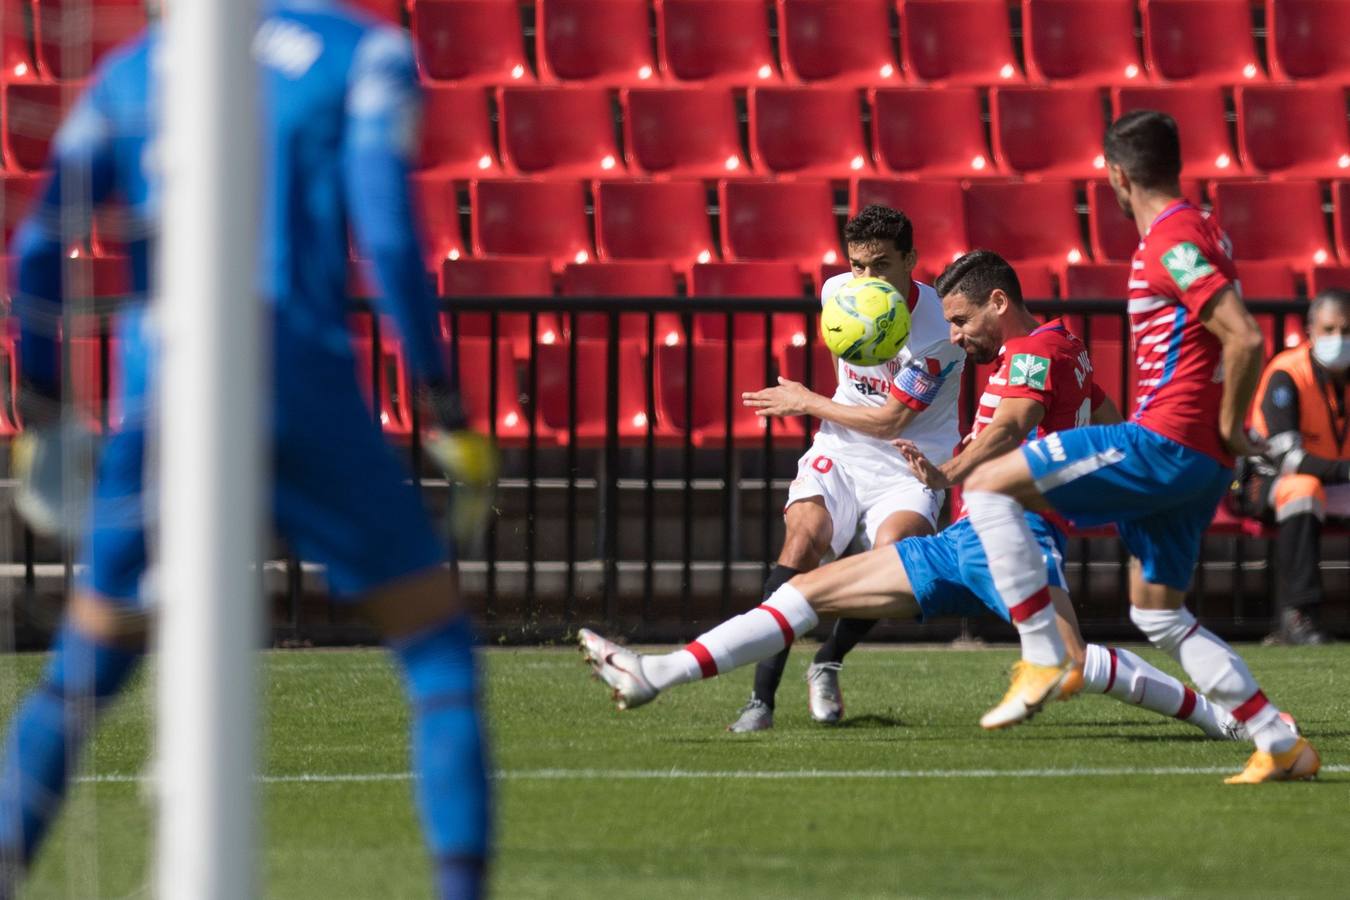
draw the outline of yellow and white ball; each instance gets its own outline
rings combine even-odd
[[[892,359],[903,349],[909,337],[911,325],[908,308],[895,288],[887,282],[878,278],[858,277],[841,286],[824,304],[819,322],[822,339],[833,354],[847,362],[862,366],[875,366]]]

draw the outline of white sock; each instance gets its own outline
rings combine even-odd
[[[1060,665],[1066,657],[1066,650],[1059,634],[1048,588],[1044,558],[1025,520],[1023,507],[1011,497],[985,491],[965,491],[963,497],[971,522],[981,542],[996,589],[1007,608],[1021,640],[1023,659],[1038,665]]]
[[[1283,752],[1293,746],[1298,737],[1279,717],[1279,709],[1268,701],[1243,661],[1229,645],[1200,625],[1185,607],[1175,610],[1145,610],[1131,607],[1131,619],[1149,639],[1151,643],[1177,660],[1201,692],[1239,721],[1245,723],[1254,742],[1260,750],[1275,753]]]
[[[643,673],[658,690],[677,684],[716,676],[741,666],[767,659],[790,645],[795,638],[815,627],[820,619],[800,591],[788,583],[778,588],[770,598],[758,607],[718,625],[679,651],[661,656],[643,656]]]
[[[1126,703],[1194,724],[1213,738],[1226,738],[1221,722],[1232,718],[1214,707],[1207,699],[1129,650],[1090,644],[1086,649],[1083,677],[1085,691],[1107,694]]]

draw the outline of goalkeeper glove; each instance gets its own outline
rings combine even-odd
[[[429,383],[423,394],[434,423],[425,442],[426,450],[446,476],[451,491],[449,513],[452,533],[459,544],[468,544],[480,533],[491,509],[498,473],[498,456],[495,446],[489,438],[470,429],[457,392],[445,381]]]
[[[59,398],[25,381],[21,386],[18,406],[23,430],[12,443],[11,458],[12,472],[17,482],[14,500],[16,511],[34,532],[46,536],[74,537],[82,526],[91,486],[96,448],[93,436],[76,424],[62,422]]]

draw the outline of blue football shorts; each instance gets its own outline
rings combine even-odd
[[[1203,536],[1232,480],[1232,470],[1213,458],[1130,422],[1106,426],[1092,426],[1059,432],[1023,445],[1022,450],[1037,486],[1054,509],[1077,526],[1088,527],[1114,524],[1131,555],[1141,561],[1145,581],[1187,591],[1200,553]]]
[[[975,616],[991,612],[1010,623],[1009,613],[994,584],[983,547],[969,519],[962,519],[935,535],[903,539],[895,544],[910,582],[923,620],[946,616]],[[1026,520],[1043,554],[1049,586],[1066,588],[1063,572],[1063,534],[1038,514],[1026,513]]]
[[[351,357],[319,348],[290,348],[275,360],[272,406],[271,515],[275,528],[298,557],[326,565],[329,588],[338,599],[355,599],[378,587],[443,563],[449,556],[449,543],[438,536],[409,474],[385,440],[359,390]],[[128,425],[108,439],[100,463],[82,557],[82,586],[108,598],[137,602],[147,564],[145,508],[155,501],[144,493],[145,419],[130,412],[143,409],[147,379],[130,351],[123,367]]]

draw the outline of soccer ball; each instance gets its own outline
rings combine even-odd
[[[911,325],[908,308],[895,288],[885,281],[877,278],[858,277],[851,280],[838,289],[825,303],[820,318],[821,337],[833,354],[847,362],[862,366],[875,366],[892,359],[903,349],[909,337]]]

